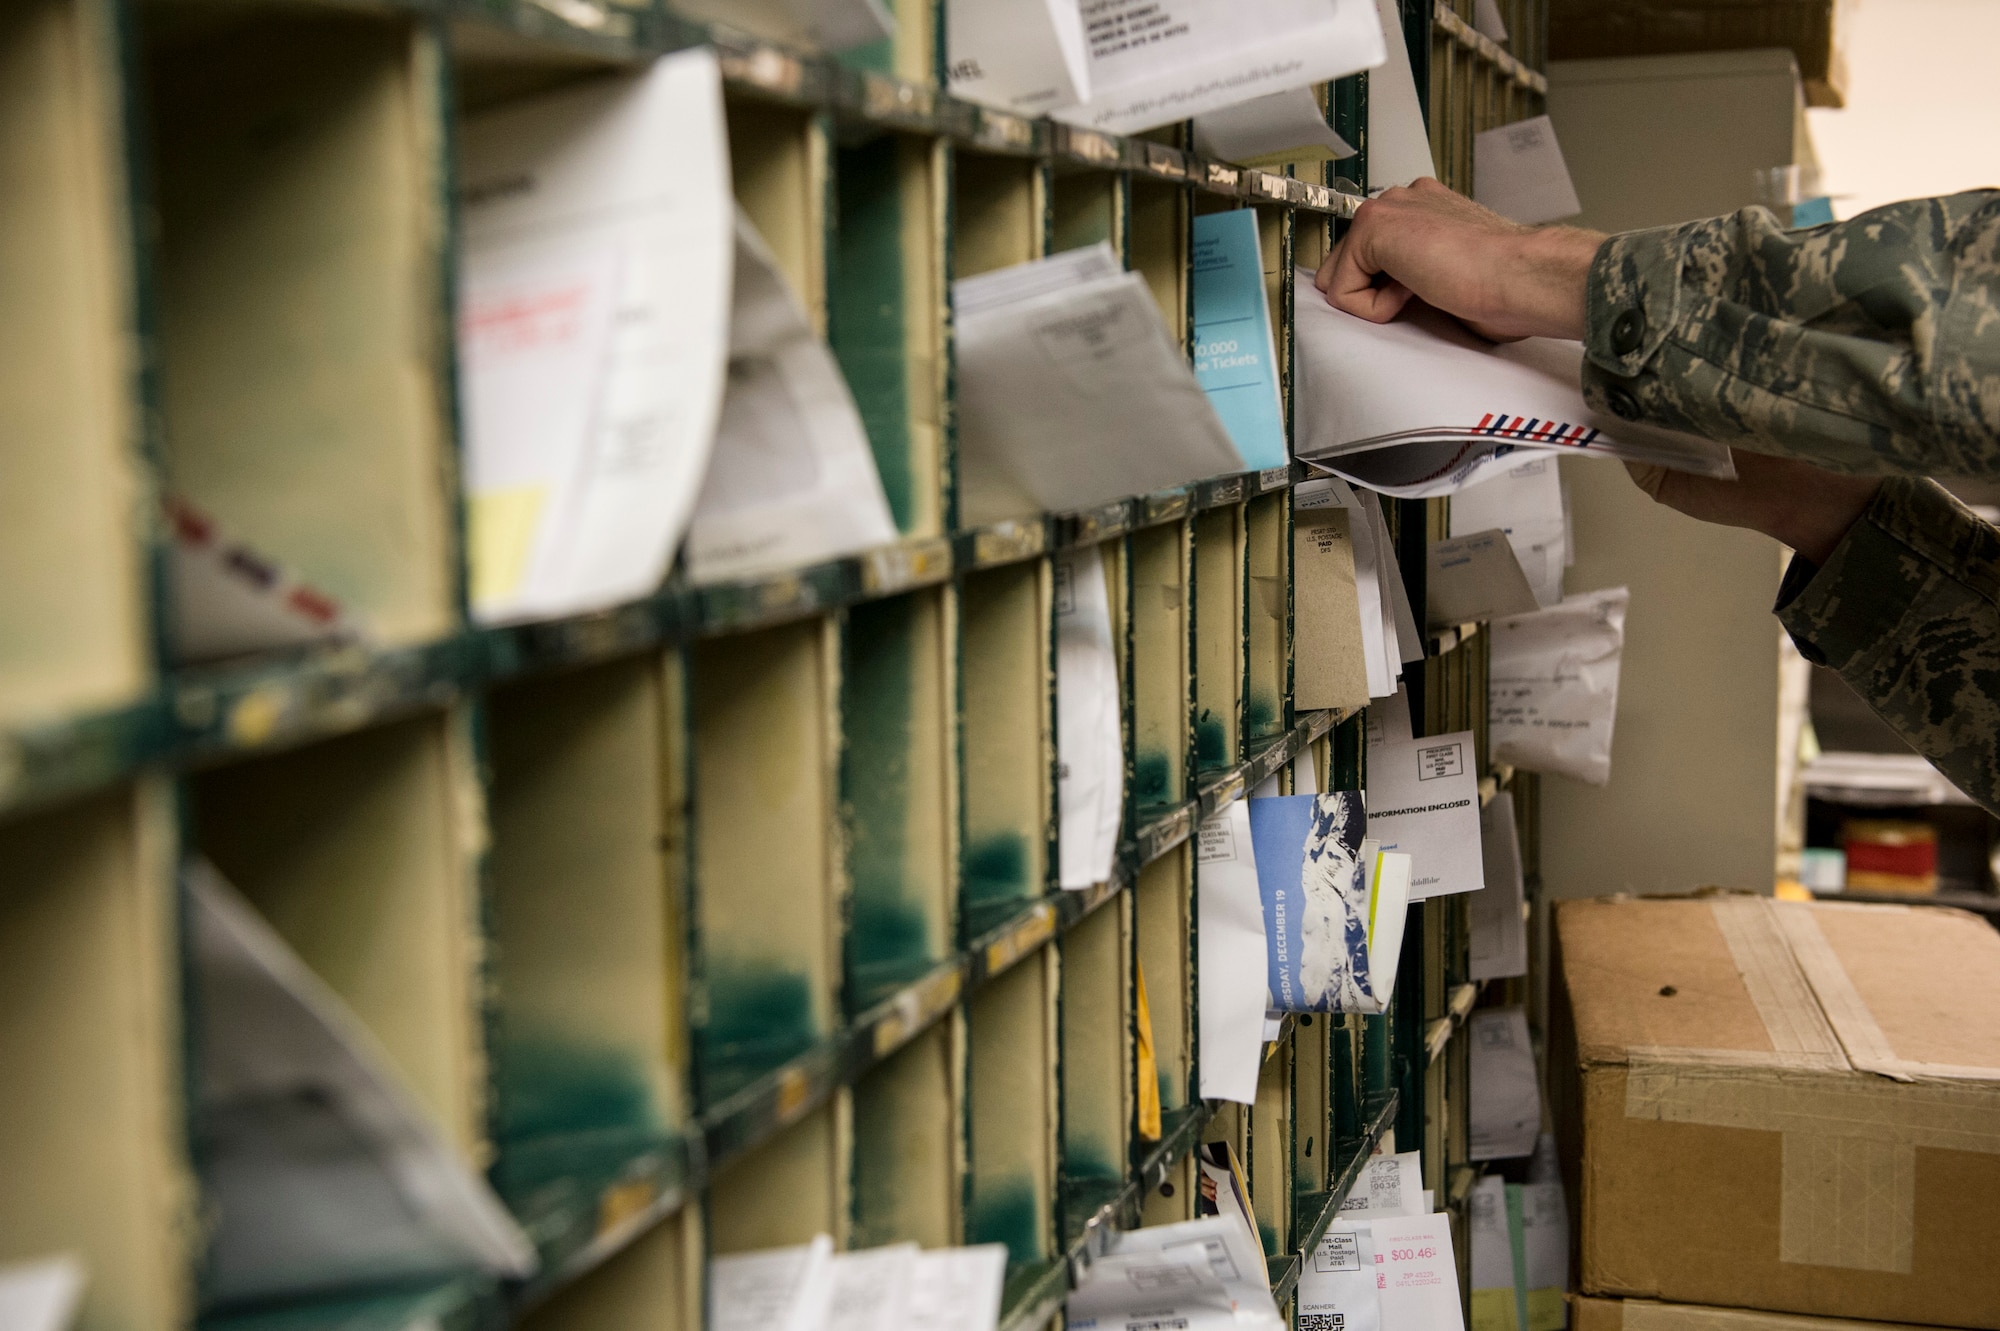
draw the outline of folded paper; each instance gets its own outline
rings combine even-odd
[[[1599,786],[1610,780],[1613,732],[1629,592],[1623,587],[1570,597],[1555,607],[1493,623],[1489,662],[1489,738],[1493,760],[1537,772],[1562,774]]]
[[[818,337],[761,237],[740,210],[737,217],[727,388],[714,445],[687,533],[684,555],[690,580],[698,584],[750,577],[839,557],[893,542],[897,532],[854,399],[827,345]]]
[[[1263,1051],[1267,956],[1265,927],[1250,820],[1250,801],[1237,800],[1202,823],[1197,832],[1197,895],[1201,1097],[1254,1104]]]
[[[957,281],[953,287],[957,323],[958,435],[962,520],[973,526],[1045,512],[1075,510],[1246,469],[1243,460],[1162,321],[1143,276],[1123,271],[1108,245],[1100,245]]]
[[[207,863],[193,861],[183,871],[197,1005],[196,1158],[201,1162],[210,1241],[203,1290],[212,1307],[237,1306],[335,1290],[459,1276],[527,1276],[536,1268],[535,1250],[483,1178],[460,1159],[390,1066],[388,1056],[337,996]]]
[[[1098,547],[1092,544],[1058,555],[1054,565],[1057,673],[1057,730],[1060,824],[1059,886],[1080,890],[1109,880],[1116,854],[1124,796],[1124,757],[1118,672],[1103,561]]]

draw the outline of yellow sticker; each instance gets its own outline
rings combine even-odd
[[[1135,993],[1137,1037],[1138,1118],[1137,1129],[1140,1138],[1147,1141],[1158,1141],[1162,1134],[1162,1110],[1156,1054],[1148,997],[1142,966],[1135,966]]]
[[[471,494],[468,504],[468,537],[471,573],[471,598],[475,604],[486,604],[512,596],[521,586],[548,491],[545,485],[525,485]]]

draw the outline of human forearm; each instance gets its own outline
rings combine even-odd
[[[2000,242],[2000,191],[1890,204],[1846,223],[1789,232],[1762,208],[1684,225],[1615,235],[1601,248],[1589,276],[1583,388],[1590,404],[1613,413],[1855,473],[1993,474],[2000,463],[1992,443],[1998,419],[1989,386],[2000,373],[2000,270],[1990,260]]]
[[[1394,188],[1360,206],[1350,229],[1316,274],[1316,283],[1338,309],[1380,322],[1393,317],[1412,296],[1454,315],[1493,338],[1544,336],[1580,339],[1584,331],[1586,287],[1592,261],[1605,238],[1599,233],[1564,227],[1529,228],[1510,222],[1427,178],[1407,188]]]
[[[2000,535],[1929,481],[1896,477],[1884,483],[1862,516],[1823,561],[1794,565],[1782,594],[1778,617],[1809,659],[1835,670],[1882,718],[1971,797],[2000,814],[2000,619]]]

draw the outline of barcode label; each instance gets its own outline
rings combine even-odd
[[[1189,1324],[1188,1319],[1177,1317],[1166,1317],[1127,1321],[1124,1326],[1124,1331],[1187,1331]]]

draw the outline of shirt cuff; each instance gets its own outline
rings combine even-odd
[[[1935,578],[1943,577],[1983,591],[1990,597],[2000,590],[2000,551],[1993,531],[1934,482],[1906,477],[1889,478],[1822,567],[1796,554],[1783,579],[1774,611],[1806,659],[1843,673],[1861,667],[1895,639],[1906,616],[1917,612]]]

